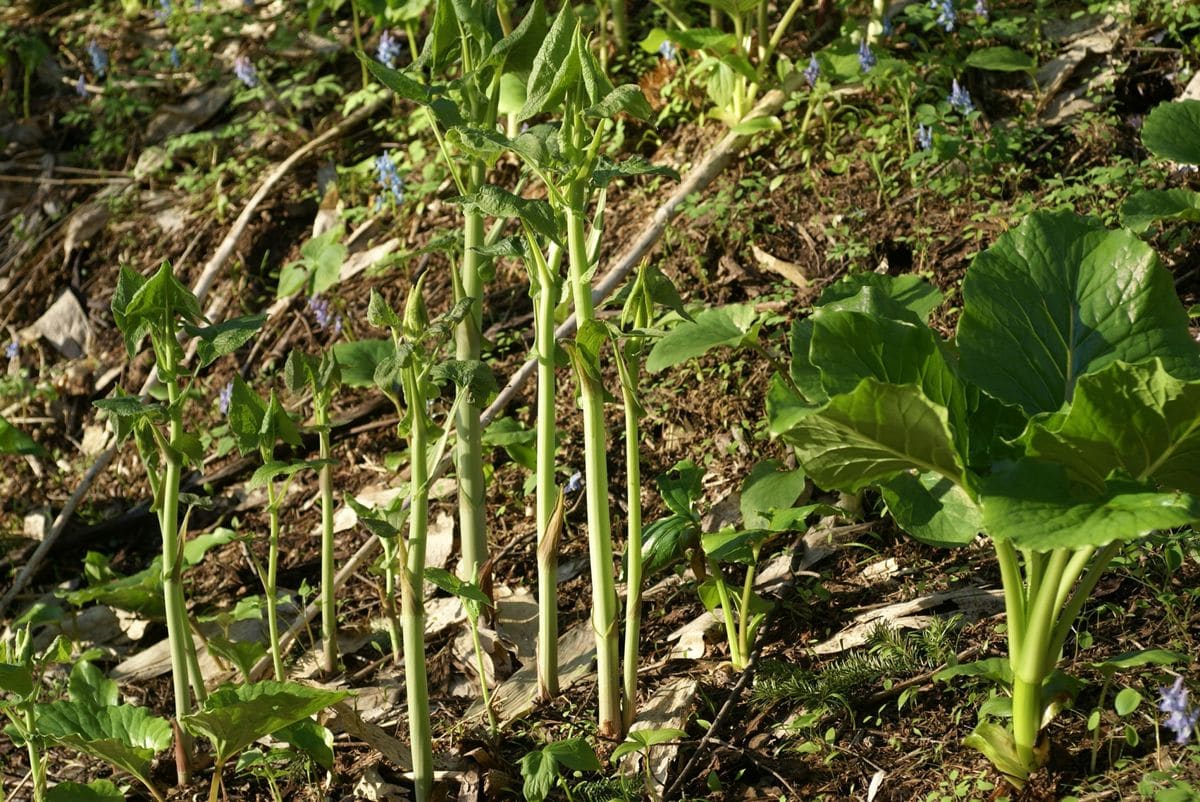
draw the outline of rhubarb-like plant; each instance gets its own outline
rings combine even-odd
[[[824,488],[853,492],[875,485],[897,523],[919,540],[941,545],[967,544],[983,531],[995,547],[1005,594],[1012,715],[1008,727],[984,719],[969,739],[1018,787],[1049,753],[1041,731],[1062,702],[1049,682],[1071,628],[1109,563],[1126,543],[1200,518],[1200,347],[1192,338],[1170,276],[1151,249],[1125,230],[1107,231],[1098,221],[1065,213],[1034,214],[975,258],[962,284],[962,311],[954,341],[945,341],[925,323],[937,297],[930,287],[871,274],[831,288],[814,314],[794,325],[791,376],[776,378],[767,399],[772,430],[791,443],[812,480]]]

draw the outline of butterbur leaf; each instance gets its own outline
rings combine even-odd
[[[1200,381],[1185,382],[1168,375],[1160,360],[1134,365],[1116,363],[1099,372],[1080,377],[1071,407],[1065,415],[1032,424],[1029,436],[1030,453],[1064,464],[1071,473],[1099,487],[1113,470],[1120,469],[1139,481],[1152,480],[1161,489],[1183,490],[1200,496]]]
[[[963,468],[949,427],[946,409],[928,400],[915,385],[890,385],[869,377],[863,380],[852,392],[834,397],[823,407],[800,421],[783,436],[796,447],[798,457],[812,479],[821,487],[852,492],[911,470],[922,472],[932,471],[962,484]]]
[[[753,530],[768,527],[773,510],[790,508],[805,489],[806,477],[801,469],[786,469],[776,460],[765,460],[755,465],[743,482],[739,501],[743,526]]]
[[[103,760],[131,774],[148,787],[154,787],[150,778],[151,762],[156,754],[170,746],[173,731],[166,720],[153,715],[145,708],[128,705],[97,707],[75,701],[58,701],[36,706],[37,731],[49,740]]]
[[[572,738],[548,744],[542,751],[550,755],[558,762],[572,771],[600,771],[602,767],[595,752],[588,742],[582,738]]]
[[[893,276],[871,272],[851,274],[823,289],[816,305],[822,307],[838,305],[842,308],[847,308],[839,303],[863,296],[863,290],[868,288],[873,291],[869,303],[857,303],[854,307],[859,311],[867,311],[884,314],[887,310],[878,298],[882,297],[889,299],[913,314],[922,322],[927,322],[933,311],[942,303],[944,296],[939,290],[922,277],[913,275]]]
[[[431,379],[437,384],[449,382],[467,391],[467,403],[481,408],[487,405],[499,389],[494,375],[485,363],[478,360],[448,360],[434,366],[430,373]]]
[[[1175,220],[1194,223],[1200,221],[1200,193],[1182,188],[1164,190],[1144,190],[1131,194],[1122,205],[1120,213],[1121,221],[1124,226],[1137,233],[1142,234],[1155,223],[1168,220]]]
[[[1192,338],[1170,274],[1163,268],[1154,252],[1127,230],[1108,231],[1098,221],[1068,213],[1035,213],[976,257],[963,282],[963,310],[957,335],[962,375],[998,400],[1020,406],[1027,415],[1056,411],[1071,399],[1077,378],[1119,360],[1132,363],[1159,357],[1169,373],[1183,379],[1200,378],[1200,346]],[[997,370],[997,355],[1003,355],[1003,370]]]
[[[332,353],[338,365],[342,383],[349,387],[374,387],[374,375],[378,365],[385,359],[395,354],[394,342],[390,339],[368,339],[337,343],[333,346]]]
[[[101,779],[84,784],[73,782],[60,782],[46,791],[46,802],[123,802],[127,798],[116,785],[109,780]]]
[[[345,698],[348,692],[327,690],[290,682],[263,681],[239,686],[224,686],[212,692],[199,710],[182,718],[180,723],[189,733],[207,738],[213,744],[217,766],[222,766],[233,756],[258,739],[287,727]]]
[[[993,538],[1009,540],[1018,548],[1048,551],[1057,548],[1075,549],[1091,546],[1101,546],[1116,540],[1133,540],[1156,530],[1181,526],[1200,518],[1200,498],[1185,493],[1161,493],[1141,483],[1111,478],[1099,489],[1070,482],[1063,466],[1032,459],[998,466],[984,482],[981,503],[985,528]]]
[[[0,454],[42,455],[46,453],[43,447],[22,431],[0,416]]]
[[[263,313],[231,319],[211,326],[200,328],[186,323],[184,327],[186,332],[198,339],[196,353],[199,360],[199,367],[205,367],[220,357],[234,352],[253,337],[261,328],[267,318]]]
[[[403,320],[376,289],[371,289],[367,315],[368,324],[378,328],[386,328],[395,331],[403,330]]]
[[[604,157],[600,160],[592,175],[592,183],[598,187],[604,187],[617,178],[625,178],[646,175],[655,175],[664,176],[677,181],[680,177],[675,170],[665,165],[656,165],[639,156],[633,156],[618,162],[613,162]]]
[[[283,740],[302,752],[327,771],[332,771],[334,766],[333,735],[329,729],[308,718],[305,718],[272,733],[273,737]]]
[[[1185,164],[1200,165],[1200,100],[1187,99],[1160,103],[1145,118],[1142,129],[1143,144],[1154,156]]]
[[[882,483],[880,489],[889,512],[900,527],[921,542],[938,547],[955,547],[969,544],[983,529],[982,512],[966,491],[949,479],[933,472],[925,472],[915,476],[910,473],[902,473]]]
[[[722,307],[705,309],[696,314],[693,321],[683,321],[658,339],[647,357],[646,368],[651,374],[706,353],[713,348],[723,346],[737,346],[757,333],[757,314],[751,304],[736,304]]]

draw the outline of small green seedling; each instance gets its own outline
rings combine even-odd
[[[442,568],[428,567],[425,573],[425,580],[456,597],[462,602],[471,632],[482,696],[489,723],[490,731],[494,738],[498,733],[499,727],[495,712],[492,705],[485,667],[484,654],[479,632],[479,621],[484,609],[493,606],[492,600],[485,594],[478,582],[465,582]]]
[[[616,747],[611,756],[611,761],[616,762],[628,754],[640,753],[645,785],[643,790],[653,802],[657,802],[660,798],[656,789],[656,783],[652,771],[650,756],[653,747],[682,739],[687,736],[683,730],[676,728],[630,729],[625,741]]]
[[[1187,661],[1187,657],[1181,653],[1158,649],[1125,653],[1101,662],[1090,663],[1089,667],[1098,672],[1104,680],[1095,708],[1088,714],[1087,729],[1093,732],[1093,741],[1091,753],[1090,771],[1095,773],[1101,738],[1101,729],[1105,712],[1105,703],[1117,672],[1150,665],[1165,666]],[[1113,699],[1113,710],[1119,718],[1126,718],[1138,708],[1143,700],[1141,693],[1134,688],[1127,686],[1120,689]],[[1110,763],[1112,741],[1110,740]]]
[[[600,771],[602,767],[592,747],[582,738],[572,738],[548,744],[544,748],[527,753],[520,761],[524,797],[527,802],[544,802],[556,787],[562,786],[569,799],[570,792],[566,784],[565,771],[578,772]]]

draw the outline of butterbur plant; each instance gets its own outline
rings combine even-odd
[[[1011,717],[1006,725],[982,719],[966,743],[980,750],[1018,787],[1048,758],[1042,729],[1062,704],[1059,684],[1050,682],[1075,621],[1111,560],[1129,542],[1200,519],[1200,347],[1192,338],[1170,276],[1151,249],[1130,234],[1069,213],[1034,214],[974,259],[962,284],[962,310],[954,342],[943,341],[925,322],[940,298],[934,289],[911,277],[892,280],[871,274],[828,289],[814,314],[793,326],[791,376],[777,377],[767,399],[772,430],[794,446],[801,462],[817,486],[849,492],[875,486],[900,527],[927,544],[963,545],[984,532],[996,551],[1005,598],[1009,653],[1003,671],[986,670],[1011,690]]]
[[[173,276],[169,264],[165,263],[148,279],[123,265],[112,299],[113,319],[121,332],[130,358],[135,355],[143,338],[148,337],[154,354],[155,376],[165,391],[165,403],[120,394],[94,403],[112,419],[119,442],[133,437],[149,482],[162,539],[163,595],[171,658],[173,690],[177,718],[190,713],[189,681],[199,702],[206,696],[189,630],[182,584],[182,544],[186,530],[186,515],[182,526],[179,517],[181,475],[186,465],[199,463],[203,455],[199,438],[184,427],[185,409],[195,375],[184,363],[183,337],[196,339],[196,370],[201,370],[221,356],[234,352],[257,332],[264,318],[260,315],[233,319],[207,326],[195,296]],[[179,780],[185,784],[190,776],[190,740],[184,735],[180,747]]]

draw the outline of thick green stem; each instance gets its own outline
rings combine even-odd
[[[191,712],[191,700],[189,693],[188,641],[191,637],[187,624],[181,577],[182,554],[180,554],[178,508],[182,463],[178,453],[163,453],[165,466],[162,476],[161,504],[159,519],[162,541],[162,577],[165,613],[172,670],[172,684],[175,703],[176,720],[180,720]],[[183,431],[182,414],[177,405],[179,392],[178,381],[173,377],[174,364],[166,364],[159,374],[171,377],[165,381],[170,407],[173,411],[169,427],[170,443],[179,442]],[[180,729],[180,752],[184,758],[179,767],[178,780],[180,785],[189,784],[191,777],[191,758],[193,753],[191,736]]]
[[[432,796],[433,774],[432,733],[425,658],[423,589],[428,510],[428,477],[426,421],[424,416],[425,402],[415,368],[405,370],[405,396],[411,415],[409,444],[411,465],[410,500],[410,525],[405,566],[401,565],[401,593],[405,675],[415,794],[417,802],[427,802]]]
[[[613,571],[612,543],[608,496],[606,433],[603,411],[603,391],[595,379],[587,375],[587,370],[577,370],[583,414],[586,489],[590,566],[592,577],[593,603],[592,617],[596,640],[599,707],[599,735],[608,738],[619,738],[622,732],[621,693],[618,664],[617,604]],[[590,285],[586,277],[589,270],[585,232],[586,183],[577,179],[568,187],[568,203],[566,209],[570,279],[577,323],[581,329],[595,318]]]
[[[469,402],[459,404],[455,422],[456,435],[455,460],[458,484],[459,518],[463,558],[463,580],[472,581],[477,578],[479,569],[488,558],[488,547],[486,525],[486,487],[484,479],[482,452],[482,431],[479,407]],[[485,244],[483,214],[476,210],[466,212],[464,222],[464,248],[460,276],[463,296],[473,299],[470,310],[455,330],[456,358],[463,360],[479,360],[482,322],[482,279],[480,273],[482,258],[475,250]],[[468,191],[473,192],[483,183],[483,164],[476,163],[470,166]],[[459,393],[469,392],[464,387]]]
[[[637,412],[636,385],[638,369],[637,359],[628,359],[626,365],[629,374],[622,386],[625,418],[626,480],[628,514],[626,556],[627,567],[624,648],[622,668],[623,674],[623,721],[626,732],[632,725],[636,715],[637,680],[642,602],[643,558],[640,459],[640,429]]]
[[[558,649],[557,570],[561,520],[561,493],[555,480],[556,422],[555,397],[556,393],[554,315],[557,283],[542,259],[536,243],[531,236],[530,246],[537,264],[531,275],[540,285],[534,298],[535,314],[535,347],[537,361],[537,408],[536,503],[539,628],[538,632],[537,655],[539,696],[546,701],[558,695]]]
[[[760,550],[756,547],[753,551],[754,561],[747,568],[740,601],[738,635],[741,654],[744,660],[748,660],[750,652],[749,625],[751,618],[751,604],[753,596],[753,589],[756,572],[756,566]]]
[[[328,676],[336,671],[338,663],[337,626],[337,612],[335,586],[334,521],[334,505],[331,464],[325,464],[320,469],[319,476],[322,522],[321,559],[321,594],[323,657],[323,670]],[[315,410],[318,429],[320,459],[329,461],[331,453],[328,413],[328,403],[318,399]]]
[[[274,483],[270,482],[267,487],[270,534],[269,532],[267,575],[264,583],[265,587],[269,636],[269,647],[276,680],[282,683],[286,679],[280,647],[277,606],[277,582],[279,539],[279,499],[275,496]]]
[[[1029,599],[1032,603],[1027,610],[1026,626],[1019,656],[1015,660],[1010,653],[1010,663],[1013,675],[1013,739],[1018,760],[1028,772],[1039,767],[1035,752],[1044,711],[1041,690],[1045,679],[1057,660],[1057,653],[1049,654],[1051,639],[1057,619],[1055,602],[1071,552],[1065,549],[1057,549],[1047,557],[1044,553],[1033,556],[1033,563],[1041,581],[1029,583],[1037,594]]]
[[[742,654],[737,625],[735,620],[730,596],[720,567],[714,560],[708,560],[709,571],[717,590],[730,651],[730,659],[735,670],[742,670],[745,666],[744,654]]]

